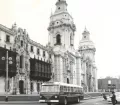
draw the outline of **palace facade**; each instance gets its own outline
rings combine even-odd
[[[9,93],[12,94],[39,94],[41,85],[43,82],[50,81],[57,81],[67,83],[74,84],[82,86],[86,92],[90,91],[91,92],[97,91],[97,70],[95,64],[95,57],[94,59],[96,49],[93,43],[90,39],[89,37],[90,33],[88,32],[86,28],[85,29],[83,33],[83,37],[79,45],[79,50],[75,50],[74,45],[74,39],[76,28],[75,24],[74,24],[72,16],[68,13],[66,0],[58,0],[56,3],[56,9],[54,13],[50,15],[50,22],[48,28],[49,36],[49,40],[48,45],[44,46],[30,39],[28,34],[26,30],[21,28],[18,28],[16,24],[12,25],[12,28],[9,28],[2,25],[0,25],[0,84],[0,94],[4,94],[6,91],[6,60],[7,62],[6,52],[8,52],[8,78],[9,76],[8,85]]]

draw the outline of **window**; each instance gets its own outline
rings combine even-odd
[[[69,85],[69,79],[67,77],[67,82]]]
[[[64,92],[64,91],[63,88],[64,90],[63,86],[60,86],[60,92]]]
[[[51,58],[51,54],[49,54],[49,58]]]
[[[59,45],[61,44],[61,37],[59,33],[56,37],[56,44]]]
[[[70,35],[70,44],[72,47],[72,35]]]
[[[86,36],[83,37],[86,38]]]
[[[22,68],[22,64],[23,56],[21,54],[20,59],[20,68]]]
[[[33,46],[31,46],[31,52],[33,52]]]
[[[70,46],[73,46],[74,42],[73,34],[71,32],[70,37]]]
[[[45,57],[45,51],[43,51],[43,57]]]
[[[6,35],[6,42],[10,42],[10,36],[8,35]]]
[[[60,92],[59,87],[58,85],[43,85],[41,91],[42,92],[48,92],[46,93],[51,92]]]
[[[57,8],[60,9],[60,7]]]
[[[31,93],[33,90],[33,83],[31,81]]]
[[[21,47],[23,47],[23,41],[21,39]]]
[[[40,85],[41,84],[37,83],[37,90],[38,94],[40,90]]]
[[[37,50],[37,54],[39,55],[40,54],[40,50],[38,48]]]

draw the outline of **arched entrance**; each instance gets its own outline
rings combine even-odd
[[[20,94],[24,94],[24,82],[25,81],[21,80],[19,82],[19,90]]]

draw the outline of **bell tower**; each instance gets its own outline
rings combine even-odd
[[[56,9],[54,13],[52,15],[51,13],[50,19],[50,23],[48,28],[49,34],[49,40],[50,46],[54,48],[58,47],[64,49],[70,50],[74,48],[74,33],[76,29],[76,27],[73,21],[73,19],[71,15],[67,12],[67,5],[66,0],[58,0],[56,3]]]
[[[88,30],[87,31],[86,26],[82,34],[82,39],[80,41],[79,47],[79,51],[80,53],[82,58],[81,63],[82,61],[81,67],[84,72],[84,75],[81,75],[82,81],[83,82],[82,86],[83,86],[85,91],[88,92],[98,91],[97,90],[97,71],[95,63],[95,55],[96,49],[94,44],[93,41],[90,40],[90,34]]]
[[[67,11],[67,5],[66,0],[58,0],[56,3],[56,9],[55,13],[58,13],[63,11]]]

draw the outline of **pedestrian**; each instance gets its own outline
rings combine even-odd
[[[116,96],[114,91],[113,90],[111,100],[113,105],[117,104],[116,103]]]
[[[107,98],[105,94],[103,92],[103,96],[104,100],[107,100]]]

